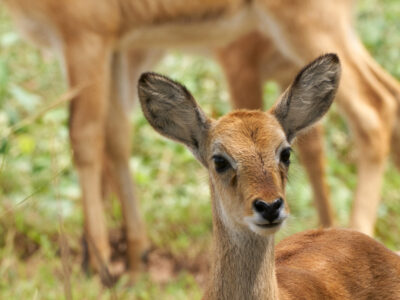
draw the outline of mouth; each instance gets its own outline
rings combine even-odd
[[[282,224],[281,220],[280,222],[272,223],[258,224],[256,223],[255,225],[262,228],[274,228],[280,226]]]
[[[272,223],[262,218],[257,214],[253,214],[252,216],[245,218],[246,222],[252,230],[256,233],[264,236],[276,233],[281,227],[285,221],[287,217],[287,214],[282,213],[279,217],[280,218],[275,219]]]

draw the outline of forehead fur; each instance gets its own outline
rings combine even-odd
[[[273,146],[277,146],[285,140],[285,136],[282,127],[272,114],[259,111],[254,111],[240,110],[231,113],[219,119],[213,128],[211,134],[211,139],[220,141],[225,147],[234,146],[242,151],[256,145],[259,147],[265,147],[269,145]]]

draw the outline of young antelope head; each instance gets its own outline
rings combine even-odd
[[[140,102],[145,116],[154,129],[163,135],[186,145],[200,162],[208,169],[213,199],[213,212],[224,226],[237,231],[251,231],[261,235],[270,235],[277,231],[288,216],[288,208],[285,198],[285,187],[291,152],[290,146],[298,132],[310,126],[322,117],[331,105],[339,83],[340,73],[340,65],[338,57],[334,54],[327,54],[317,59],[300,71],[291,85],[282,95],[277,103],[268,112],[239,110],[231,113],[217,120],[208,118],[185,87],[161,75],[153,73],[143,73],[138,84]]]

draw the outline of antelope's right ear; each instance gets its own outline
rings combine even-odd
[[[201,155],[202,149],[205,145],[211,122],[197,104],[190,92],[182,85],[164,76],[154,73],[143,73],[139,80],[138,87],[138,91],[140,102],[144,115],[154,129],[161,134],[184,144],[191,150],[199,161],[205,164],[206,160]]]

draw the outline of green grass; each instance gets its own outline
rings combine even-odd
[[[185,271],[161,284],[153,281],[148,273],[143,274],[134,287],[128,287],[126,276],[111,290],[103,288],[97,276],[88,277],[80,270],[82,225],[83,220],[77,176],[72,164],[68,138],[66,105],[49,111],[41,118],[13,132],[8,129],[46,107],[66,90],[60,70],[54,58],[43,54],[22,40],[15,30],[4,8],[0,7],[0,279],[0,299],[59,299],[64,297],[62,263],[60,258],[58,237],[61,227],[67,238],[71,253],[71,292],[76,299],[129,299],[201,299],[202,292],[192,275]],[[131,114],[134,134],[131,164],[149,236],[154,246],[185,260],[194,260],[207,250],[211,241],[211,221],[207,174],[184,147],[163,139],[149,127],[138,108]],[[400,79],[400,3],[396,0],[363,0],[359,2],[357,28],[364,42],[377,61],[396,77]],[[193,93],[207,112],[217,116],[230,111],[229,98],[221,71],[215,63],[205,58],[174,53],[166,57],[158,67],[159,71],[183,82]],[[352,197],[356,182],[353,148],[346,124],[334,108],[325,121],[328,170],[328,179],[332,192],[333,203],[340,224],[347,225]],[[377,238],[393,249],[400,249],[400,175],[389,162],[385,177],[377,227]],[[278,238],[318,225],[305,173],[295,158],[289,177],[288,196],[293,216]],[[110,227],[119,228],[121,220],[121,213],[117,199],[106,202]],[[279,94],[275,84],[266,82],[264,91],[267,104]]]

